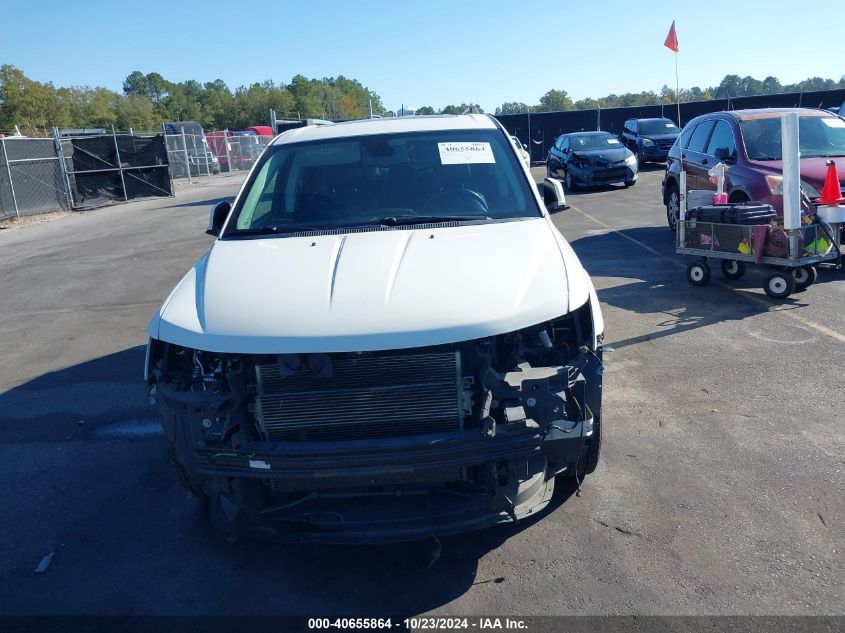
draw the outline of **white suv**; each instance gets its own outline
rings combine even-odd
[[[212,521],[223,529],[286,539],[336,542],[405,540],[474,529],[535,514],[549,502],[557,475],[580,477],[596,468],[600,443],[603,322],[593,285],[568,243],[554,227],[548,211],[565,208],[559,182],[547,181],[536,187],[506,131],[488,115],[467,115],[366,120],[290,130],[276,138],[257,161],[233,204],[219,203],[212,211],[208,231],[219,238],[176,287],[150,322],[145,376],[161,416],[170,454],[184,486],[209,502]]]

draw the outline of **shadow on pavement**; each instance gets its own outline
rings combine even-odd
[[[211,207],[222,201],[226,201],[233,202],[235,197],[232,196],[223,197],[203,200],[171,205],[163,208],[194,207],[203,206],[207,206],[210,212]]]
[[[758,293],[753,299],[731,291],[731,287],[741,290],[761,288],[768,268],[750,266],[745,276],[738,280],[730,281],[722,278],[719,260],[711,261],[712,281],[706,287],[694,287],[687,281],[684,267],[698,258],[675,255],[671,232],[662,227],[641,227],[583,237],[572,242],[572,247],[591,276],[624,279],[628,282],[596,290],[602,303],[633,313],[661,315],[656,331],[612,343],[612,347],[619,348],[724,322],[741,320],[787,306],[796,309],[808,305],[801,301],[801,293],[797,293],[784,300],[774,300]],[[819,275],[819,281],[835,279],[835,273],[826,271]],[[640,243],[656,251],[659,256],[643,248]]]
[[[475,584],[508,583],[507,576],[478,577],[478,560],[559,507],[575,492],[573,484],[559,484],[548,508],[530,519],[477,532],[443,538],[439,559],[432,564],[433,540],[378,546],[295,545],[243,539],[230,544],[209,524],[203,503],[186,495],[168,461],[155,411],[146,403],[146,389],[141,377],[145,347],[138,346],[40,376],[0,394],[0,408],[5,414],[0,430],[0,504],[7,509],[0,518],[4,539],[0,546],[0,614],[257,614],[298,615],[334,613],[365,616],[381,613],[421,613],[440,607],[462,596]],[[51,550],[57,553],[47,573],[37,576],[32,569]]]

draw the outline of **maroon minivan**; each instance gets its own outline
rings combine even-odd
[[[726,188],[730,202],[759,201],[772,205],[781,218],[783,211],[781,132],[781,115],[790,112],[799,112],[800,169],[802,190],[810,200],[820,197],[827,169],[826,160],[836,160],[840,183],[845,179],[845,119],[824,110],[801,108],[780,108],[728,111],[707,114],[690,120],[669,153],[663,183],[663,196],[669,228],[675,231],[679,206],[679,178],[681,158],[687,175],[687,189],[716,190],[709,178],[707,171],[720,161],[729,166],[726,177]]]

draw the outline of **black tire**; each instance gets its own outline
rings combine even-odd
[[[814,266],[803,266],[792,269],[792,275],[795,282],[796,291],[803,291],[813,284],[816,280],[818,275],[817,270]]]
[[[707,285],[710,281],[711,277],[711,272],[709,266],[706,262],[701,261],[692,263],[687,266],[687,278],[690,283],[695,286],[700,287]]]
[[[624,184],[625,187],[628,188],[636,184],[636,182],[635,180],[631,180],[629,181],[625,181]]]
[[[670,230],[676,232],[680,208],[679,191],[678,187],[674,182],[670,182],[666,198],[666,203],[667,223]]]
[[[791,272],[785,272],[779,271],[773,273],[767,277],[763,287],[766,294],[775,299],[783,299],[792,294],[795,290],[795,280]]]
[[[577,190],[577,186],[574,179],[571,175],[568,169],[565,173],[565,177],[564,181],[565,187],[567,193],[575,192]]]
[[[740,278],[746,273],[746,266],[743,261],[733,260],[721,260],[721,268],[723,276],[727,279],[735,280]]]
[[[635,153],[639,167],[643,165],[647,162],[644,158],[642,152],[639,150]]]

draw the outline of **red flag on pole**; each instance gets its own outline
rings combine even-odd
[[[668,34],[665,40],[664,45],[675,52],[679,52],[679,48],[678,41],[675,28],[675,21],[673,21]]]

